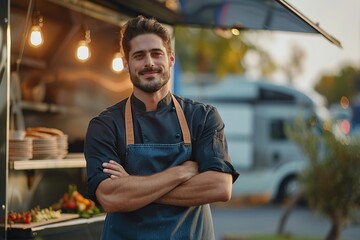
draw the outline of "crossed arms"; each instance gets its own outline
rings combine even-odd
[[[121,165],[114,161],[103,164],[104,172],[111,174],[111,177],[101,182],[97,188],[96,195],[99,202],[106,212],[126,212],[135,210],[154,202],[171,205],[182,206],[196,206],[208,203],[222,201],[227,201],[231,198],[232,184],[232,175],[227,173],[208,171],[199,174],[197,162],[191,161],[186,161],[181,165],[170,168],[158,173],[148,176],[133,176],[128,174]]]

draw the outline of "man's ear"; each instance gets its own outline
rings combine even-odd
[[[128,72],[129,72],[129,67],[127,62],[125,58],[123,58],[124,70]]]
[[[172,51],[169,57],[170,67],[174,66],[175,62],[175,55]]]

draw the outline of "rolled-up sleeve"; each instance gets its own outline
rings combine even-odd
[[[111,120],[104,118],[96,117],[90,121],[87,131],[85,140],[84,149],[84,153],[86,161],[88,197],[94,201],[97,201],[95,193],[97,188],[101,181],[109,177],[109,174],[104,173],[102,165],[105,162],[112,160],[120,162],[119,159],[116,146],[117,142],[115,127],[111,125]]]
[[[231,159],[228,152],[228,148],[226,138],[224,131],[225,126],[218,111],[212,106],[200,127],[198,127],[202,129],[200,136],[196,140],[196,145],[194,149],[193,156],[198,163],[199,167],[199,171],[202,172],[210,170],[222,172],[231,174],[233,178],[233,182],[235,182],[239,175],[238,171],[234,168],[231,162]]]

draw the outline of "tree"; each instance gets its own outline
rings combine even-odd
[[[354,98],[359,92],[360,88],[358,81],[360,76],[360,69],[350,65],[346,65],[341,68],[338,73],[333,74],[329,73],[324,74],[319,81],[315,86],[315,90],[321,94],[326,97],[328,104],[338,103],[342,96],[346,96],[350,99]]]
[[[329,130],[323,130],[320,135],[314,128],[306,125],[305,121],[297,120],[293,124],[286,127],[286,132],[290,139],[294,140],[303,151],[309,157],[310,161],[308,166],[299,177],[303,193],[308,203],[310,208],[326,216],[332,223],[330,230],[325,239],[328,240],[338,240],[340,236],[341,231],[348,219],[354,219],[357,210],[359,206],[360,192],[360,143],[359,139],[350,139],[350,141],[343,141],[339,139]]]
[[[286,62],[282,69],[284,72],[290,84],[294,85],[294,79],[296,75],[300,74],[303,70],[303,63],[305,55],[305,53],[303,49],[297,45],[293,45],[291,49],[293,50],[290,53],[289,58]]]
[[[260,59],[260,64],[261,72],[264,76],[269,75],[276,69],[276,65],[269,54],[264,50],[248,41],[246,37],[246,33],[241,32],[239,36],[233,35],[229,31],[221,30],[215,30],[199,28],[181,27],[175,27],[175,49],[180,61],[182,70],[189,72],[213,73],[220,77],[220,78],[227,74],[243,74],[246,70],[246,65],[244,61],[245,56],[251,51],[256,53]]]

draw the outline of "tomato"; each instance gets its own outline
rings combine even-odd
[[[9,212],[8,217],[8,222],[11,223],[30,223],[32,219],[31,213],[28,211],[26,212],[21,213],[17,212]]]
[[[31,213],[29,212],[23,212],[22,217],[22,222],[27,224],[31,223],[32,217]]]
[[[12,223],[17,222],[17,213],[11,212],[9,212],[8,217],[8,222]]]
[[[16,222],[21,222],[22,217],[21,213],[16,213]]]
[[[77,209],[77,206],[75,201],[74,200],[70,200],[65,202],[64,201],[63,208],[68,209]]]

